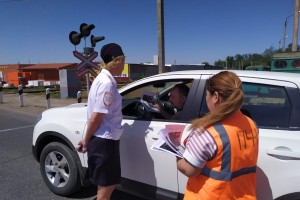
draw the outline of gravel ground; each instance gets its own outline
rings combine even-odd
[[[24,106],[21,106],[20,99],[18,94],[8,94],[2,93],[3,97],[3,103],[0,102],[0,108],[3,109],[8,109],[26,113],[30,115],[34,115],[36,116],[41,113],[47,109],[47,102],[45,96],[46,95],[41,95],[29,93],[23,93],[23,102]],[[77,99],[75,98],[60,99],[58,98],[50,98],[50,108],[66,106],[75,103],[77,103]],[[87,99],[82,99],[83,103],[87,101]]]

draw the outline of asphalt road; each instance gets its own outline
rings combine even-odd
[[[39,163],[33,158],[31,149],[32,145],[32,134],[35,122],[36,122],[36,116],[22,113],[11,110],[5,110],[0,108],[0,200],[12,200],[16,199],[21,200],[56,200],[69,199],[76,200],[74,199],[86,200],[95,199],[96,195],[96,187],[92,186],[81,190],[69,197],[64,197],[58,196],[49,191],[42,179],[40,175]],[[112,196],[111,200],[143,200],[141,199],[115,190]]]

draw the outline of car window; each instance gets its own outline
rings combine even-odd
[[[287,66],[287,62],[284,60],[276,60],[274,65],[276,69],[277,68],[280,69],[288,67]]]
[[[294,61],[293,59],[292,66],[292,67],[296,68],[300,68],[300,59],[295,59]]]
[[[263,84],[249,83],[243,83],[242,87],[244,92],[244,102],[241,111],[246,115],[253,119],[259,127],[284,128],[288,128],[289,126],[290,115],[292,110],[292,107],[285,89],[284,87]],[[208,110],[206,105],[205,98],[203,98],[203,102],[201,108],[200,116],[203,116]]]
[[[243,83],[244,99],[244,103],[242,109],[248,113],[252,119],[256,122],[258,126],[263,126],[267,127],[280,128],[278,127],[288,128],[289,124],[291,109],[291,105],[287,95],[284,87],[260,84]]]
[[[177,84],[183,83],[190,88],[192,84],[192,80],[188,79],[189,80],[175,80],[170,80],[150,82],[142,85],[140,85],[122,94],[123,98],[123,107],[122,109],[123,117],[136,118],[146,120],[153,120],[157,119],[163,120],[165,119],[158,111],[153,105],[159,103],[163,106],[164,110],[173,115],[177,112],[173,107],[169,101],[169,97],[171,89]]]

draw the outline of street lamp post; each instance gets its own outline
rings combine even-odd
[[[285,20],[284,27],[283,45],[282,51],[285,52],[286,40],[286,31],[288,20],[288,18],[294,16],[294,27],[293,34],[292,47],[292,51],[297,51],[298,35],[298,28],[299,18],[298,20],[300,10],[299,9],[299,2],[300,0],[295,0],[294,13],[294,14],[287,16]]]
[[[289,37],[287,35],[284,37],[280,38],[279,42],[279,46],[278,50],[282,49],[281,50],[283,53],[285,50],[285,39]],[[282,47],[281,44],[281,43],[283,43]]]
[[[285,52],[286,41],[287,35],[286,37],[286,32],[287,26],[288,18],[293,16],[294,15],[290,15],[286,17],[284,25],[284,29],[283,44],[282,51]]]

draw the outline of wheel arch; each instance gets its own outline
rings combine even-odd
[[[45,132],[38,137],[36,143],[36,156],[38,163],[40,160],[40,156],[43,149],[44,149],[46,145],[52,142],[59,142],[67,146],[71,149],[72,149],[76,148],[74,146],[68,138],[61,134],[56,132],[50,131],[46,131],[48,132]],[[79,158],[77,154],[78,160]]]

